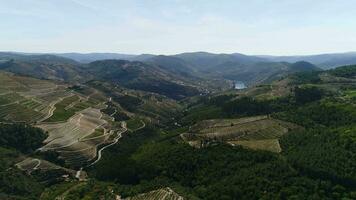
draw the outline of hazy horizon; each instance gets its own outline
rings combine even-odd
[[[94,53],[98,52],[128,54],[158,54],[169,55],[186,52],[239,53],[250,55],[274,55],[278,56],[301,55],[309,55],[348,52],[356,51],[356,35],[356,4],[350,1],[325,1],[317,0],[312,2],[306,0],[296,1],[288,0],[284,1],[266,0],[237,1],[225,0],[217,2],[200,0],[194,1],[181,0],[163,1],[122,1],[66,0],[58,1],[14,0],[3,2],[0,8],[0,21],[3,27],[0,39],[0,51],[10,51],[36,53]]]
[[[230,53],[218,52],[198,51],[180,52],[173,54],[168,54],[140,53],[135,53],[115,52],[76,52],[72,51],[54,52],[32,52],[12,51],[0,51],[0,53],[6,53],[27,54],[34,54],[32,55],[39,54],[54,54],[52,55],[61,54],[112,54],[120,54],[124,55],[133,56],[146,55],[144,54],[151,55],[160,55],[169,56],[186,53],[201,53],[222,54],[241,54],[249,56],[257,56],[262,57],[266,56],[266,57],[270,56],[275,57],[290,57],[288,56],[294,57],[315,56],[321,55],[336,54],[348,54],[348,53],[352,54],[356,54],[356,51],[340,52],[329,52],[310,54],[291,54],[287,55],[267,54],[248,54],[241,52],[232,52]]]

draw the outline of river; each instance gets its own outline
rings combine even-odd
[[[247,88],[245,84],[243,82],[239,81],[235,81],[234,86],[234,88],[238,90]]]

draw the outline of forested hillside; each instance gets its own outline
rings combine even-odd
[[[356,137],[354,133],[356,129],[356,92],[355,66],[346,66],[327,71],[321,71],[309,63],[281,64],[294,74],[276,72],[276,76],[267,82],[244,89],[231,89],[206,91],[199,85],[205,81],[199,77],[184,77],[180,67],[186,62],[175,58],[176,68],[169,69],[165,68],[172,58],[160,57],[160,64],[113,60],[97,61],[79,67],[96,78],[75,82],[41,80],[6,72],[0,73],[2,82],[0,89],[0,116],[3,123],[0,127],[1,184],[0,197],[10,199],[95,199],[138,198],[219,199],[356,199]]]

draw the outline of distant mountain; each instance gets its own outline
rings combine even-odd
[[[209,78],[226,79],[236,81],[241,81],[249,85],[253,85],[270,81],[282,76],[299,71],[321,70],[312,64],[307,62],[298,62],[294,63],[270,61],[268,58],[263,58],[236,53],[234,54],[215,54],[204,52],[194,52],[192,53],[185,53],[172,56],[180,59],[181,60],[180,64],[185,66],[199,73],[199,76]],[[171,60],[166,60],[165,65],[169,66],[174,64],[168,62]],[[185,69],[184,67],[180,66],[180,69]]]
[[[321,70],[320,68],[308,62],[302,61],[297,62],[293,63],[288,66],[288,70],[292,71],[290,72],[294,72],[311,71],[316,71]]]
[[[105,60],[95,61],[88,64],[79,63],[71,59],[53,55],[9,53],[0,53],[0,70],[6,71],[21,75],[25,75],[43,79],[47,79],[71,82],[83,82],[97,79],[112,82],[128,88],[152,92],[164,95],[174,99],[180,99],[200,93],[196,86],[195,78],[184,70],[191,70],[179,64],[179,58],[159,56],[145,63],[136,61],[116,60]]]
[[[253,56],[249,56],[235,53],[236,54],[216,54],[204,52],[193,52],[191,53],[185,53],[174,55],[174,56],[192,64],[195,68],[197,70],[201,71],[205,71],[208,69],[222,64],[231,62],[243,64],[249,64],[266,61],[266,59],[258,57]]]
[[[0,52],[0,60],[5,61],[11,60],[12,59],[20,61],[37,62],[59,63],[72,64],[77,64],[77,62],[71,59],[54,55],[50,54],[32,54],[20,53],[4,52]]]
[[[170,72],[185,76],[193,76],[195,72],[194,68],[191,64],[187,62],[182,59],[176,57],[170,56],[158,55],[160,56],[156,56],[146,59],[145,62],[157,65],[161,68]]]
[[[249,64],[245,64],[229,62],[217,66],[211,69],[210,75],[215,76],[219,76],[226,79],[232,80],[236,80],[241,81],[248,85],[254,85],[262,83],[267,83],[284,76],[293,73],[303,71],[321,70],[313,64],[306,62],[289,63],[285,62],[261,62]]]
[[[59,56],[60,56],[74,60],[78,62],[84,63],[88,63],[99,60],[114,59],[129,60],[132,58],[136,57],[136,55],[125,54],[111,53],[69,53],[63,53],[61,54],[55,54]]]
[[[199,90],[186,83],[188,82],[184,77],[168,72],[170,71],[165,70],[158,66],[136,61],[116,60],[100,60],[102,61],[97,61],[87,64],[86,71],[94,75],[96,79],[99,79],[112,82],[129,88],[134,89],[152,92],[164,95],[174,99],[180,99],[198,94]]]
[[[339,66],[356,64],[356,52],[350,52],[349,53],[345,53],[323,54],[316,55],[298,56],[258,56],[260,57],[275,62],[291,62],[306,61],[318,66],[324,69],[328,69],[337,67]]]
[[[57,56],[51,55],[28,55],[9,53],[0,53],[0,70],[12,72],[18,74],[31,76],[36,78],[57,80],[66,81],[78,81],[83,80],[90,77],[85,71],[80,68],[80,64],[73,60]]]
[[[242,81],[248,85],[253,85],[272,80],[278,77],[298,71],[309,70],[317,70],[316,66],[307,62],[298,62],[291,64],[287,62],[271,61],[278,59],[274,57],[259,57],[240,54],[216,54],[204,52],[195,52],[191,53],[184,53],[171,56],[146,54],[137,55],[102,53],[83,54],[73,53],[52,55],[42,54],[6,53],[0,53],[0,69],[10,71],[15,73],[29,75],[33,77],[68,81],[84,81],[99,77],[105,79],[118,82],[123,85],[133,87],[134,81],[137,89],[142,88],[143,82],[152,85],[156,84],[155,88],[144,88],[143,90],[151,91],[159,93],[159,89],[156,85],[162,85],[163,79],[166,84],[171,83],[187,86],[198,86],[201,88],[207,87],[208,80],[233,81]],[[166,91],[165,95],[175,98],[181,98]],[[87,62],[92,60],[96,60],[87,65],[81,62]],[[121,61],[122,57],[132,61]],[[183,94],[183,96],[190,96],[182,92],[177,92]],[[104,59],[100,62],[95,59]],[[140,85],[138,80],[142,80]],[[159,80],[160,84],[155,83]],[[125,66],[129,66],[128,70]]]
[[[63,53],[59,54],[55,54],[55,55],[74,60],[81,63],[88,63],[100,60],[113,60],[111,59],[120,60],[139,61],[144,61],[152,58],[156,56],[157,55],[149,54],[142,54],[138,55],[130,54],[110,53]]]
[[[135,56],[129,59],[131,61],[145,61],[150,59],[156,56],[157,55],[151,54],[141,54],[136,56]]]

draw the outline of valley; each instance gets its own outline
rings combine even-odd
[[[268,63],[259,68],[262,61],[256,58],[241,59],[241,55],[209,55],[201,54],[182,54],[173,58],[160,56],[144,62],[115,60],[96,61],[86,64],[55,58],[58,66],[69,65],[77,69],[78,76],[64,80],[59,77],[43,79],[30,73],[23,73],[5,68],[0,72],[0,155],[0,162],[4,167],[0,169],[0,184],[5,189],[0,189],[0,198],[25,199],[176,199],[218,199],[224,195],[228,200],[240,195],[244,199],[268,199],[293,198],[306,199],[316,195],[323,199],[354,199],[356,178],[354,154],[355,136],[355,95],[356,87],[355,66],[344,66],[324,71],[308,63]],[[25,62],[29,65],[35,58],[37,63],[53,63],[53,58],[46,59],[36,56],[20,56],[21,59],[11,61],[16,63]],[[231,62],[238,58],[244,63],[241,67],[223,68],[221,56]],[[208,64],[210,71],[219,66],[215,77],[205,73],[202,64]],[[247,66],[257,66],[257,71],[244,71]],[[272,65],[276,67],[265,74],[264,70]],[[33,184],[35,188],[28,188],[21,183]],[[329,164],[331,159],[344,165]],[[234,72],[242,73],[235,77]],[[249,79],[246,83],[241,77]],[[225,77],[224,73],[234,76]],[[185,66],[179,69],[173,67]]]
[[[0,177],[0,200],[356,200],[356,19],[356,3],[349,0],[327,1],[262,1],[226,0],[222,1],[154,0],[66,0],[60,1],[12,0],[1,1],[0,12]]]

